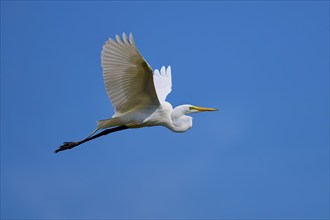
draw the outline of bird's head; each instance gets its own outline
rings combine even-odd
[[[200,112],[211,111],[217,111],[219,110],[215,108],[201,107],[188,104],[184,105],[180,105],[178,110],[182,112],[184,114],[196,113]]]
[[[187,115],[187,114],[200,112],[211,111],[217,111],[217,109],[213,108],[200,107],[186,104],[185,105],[181,105],[174,108],[171,114],[172,124],[174,126],[170,126],[169,128],[174,131],[177,132],[182,132],[186,131],[192,127],[192,117],[188,116]]]

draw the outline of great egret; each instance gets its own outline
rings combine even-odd
[[[166,97],[171,91],[172,86],[171,71],[171,67],[163,67],[159,70],[152,71],[152,69],[139,52],[135,45],[132,33],[129,34],[129,40],[124,32],[121,38],[116,34],[116,41],[110,38],[103,47],[101,55],[101,61],[104,81],[107,93],[116,113],[110,119],[101,120],[97,122],[97,128],[86,138],[77,142],[66,142],[55,151],[55,153],[64,150],[70,149],[78,145],[96,138],[113,132],[130,128],[136,128],[148,126],[163,126],[175,132],[184,132],[192,127],[192,118],[186,114],[207,111],[215,111],[218,109],[201,107],[187,104],[178,106],[173,109],[170,103],[165,101]],[[103,131],[96,135],[93,134],[102,129],[111,128]]]

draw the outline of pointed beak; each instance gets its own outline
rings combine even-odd
[[[218,109],[214,108],[200,107],[196,106],[192,106],[191,109],[201,112],[206,111],[218,111]]]

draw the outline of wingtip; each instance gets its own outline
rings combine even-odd
[[[165,66],[162,66],[160,72],[162,73],[160,74],[165,74],[166,70],[165,72]]]
[[[155,69],[153,73],[157,75],[161,74],[160,73],[158,69]]]
[[[125,32],[123,32],[122,35],[123,40],[126,45],[130,45],[130,43]]]
[[[135,45],[135,44],[132,32],[130,32],[129,35],[129,42],[132,44],[130,45]]]
[[[117,43],[119,44],[123,44],[123,43],[119,35],[117,33],[116,36],[115,35]]]

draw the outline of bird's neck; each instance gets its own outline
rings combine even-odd
[[[192,117],[185,115],[185,113],[179,105],[178,107],[174,108],[172,112],[171,113],[171,117],[172,123],[169,127],[172,131],[177,132],[184,132],[191,128],[192,126]]]

